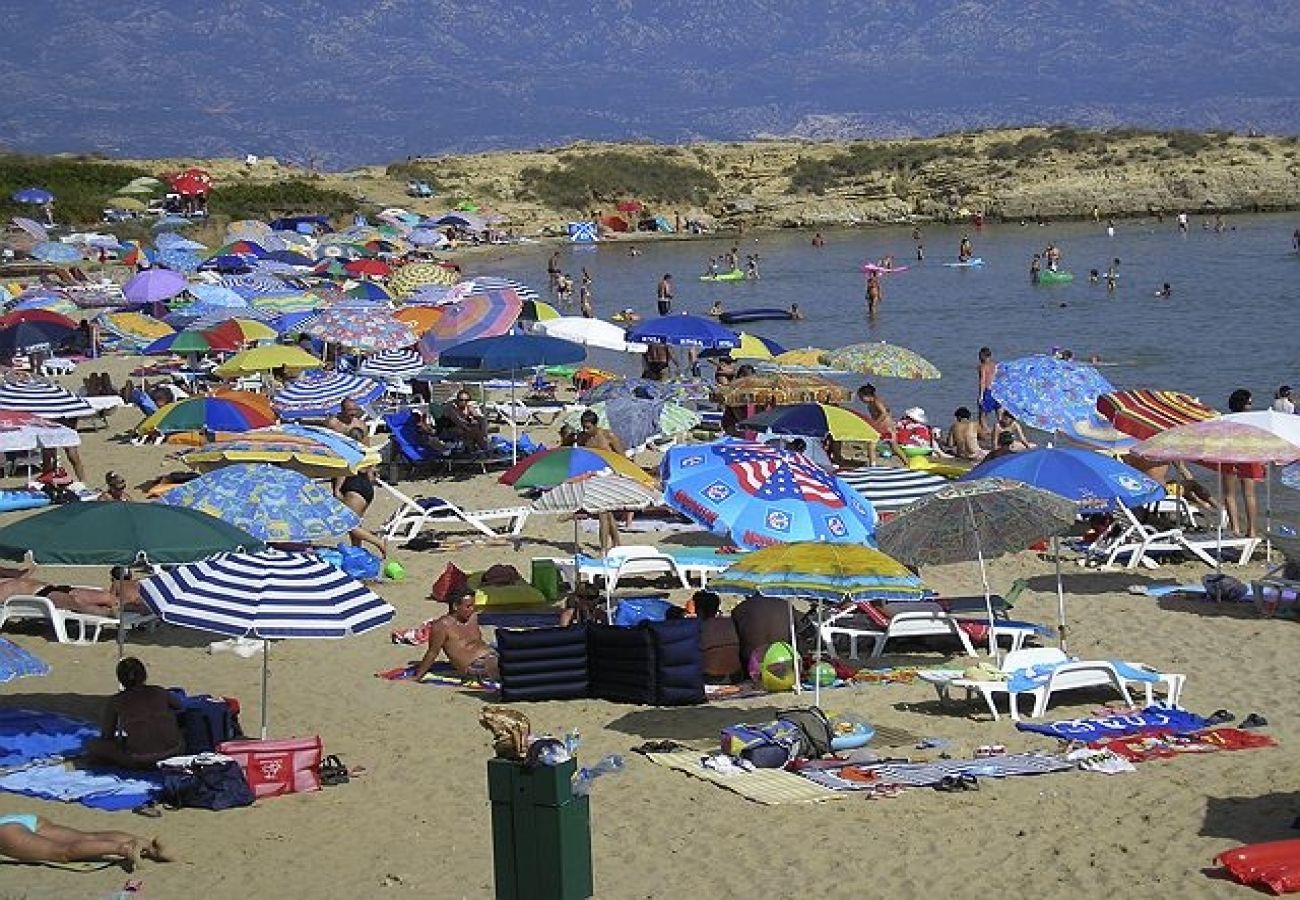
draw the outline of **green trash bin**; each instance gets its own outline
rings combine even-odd
[[[531,565],[531,575],[530,582],[533,587],[540,591],[548,602],[553,602],[561,598],[563,594],[559,570],[553,560],[544,558],[533,558]]]
[[[492,819],[495,895],[500,900],[584,900],[593,896],[589,798],[572,794],[571,783],[577,766],[573,759],[560,765],[528,768],[519,761],[495,758],[488,761],[488,783]]]

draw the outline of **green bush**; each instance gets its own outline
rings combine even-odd
[[[838,181],[840,173],[831,163],[825,160],[800,158],[785,171],[790,180],[789,193],[810,193],[821,196]]]
[[[694,164],[657,157],[647,157],[620,151],[606,151],[601,153],[563,158],[557,167],[527,167],[520,172],[523,193],[556,209],[585,210],[593,204],[608,203],[630,197],[650,203],[702,203],[721,188],[717,178]]]
[[[1167,147],[1186,156],[1193,156],[1212,146],[1213,142],[1209,137],[1194,132],[1184,131],[1176,131],[1168,134],[1166,138]]]
[[[343,192],[318,187],[306,180],[297,180],[229,185],[218,183],[209,196],[209,212],[215,216],[228,216],[233,220],[249,218],[267,219],[291,214],[316,213],[331,215],[342,215],[354,212],[358,206],[357,199]]]
[[[437,193],[442,189],[438,179],[437,170],[432,164],[419,162],[400,162],[388,165],[385,170],[386,176],[397,181],[408,181],[415,180],[427,182]]]
[[[59,219],[66,222],[92,223],[100,220],[105,203],[132,179],[151,174],[142,168],[97,161],[88,158],[40,157],[0,154],[0,213],[5,218],[15,215],[31,215],[31,207],[11,201],[12,194],[23,188],[33,186],[44,188],[54,194],[56,214]]]

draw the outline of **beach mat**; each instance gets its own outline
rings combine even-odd
[[[773,805],[822,802],[845,798],[847,794],[835,791],[804,778],[797,774],[780,769],[759,769],[740,775],[725,776],[702,766],[700,754],[691,752],[674,752],[670,753],[646,753],[645,757],[656,764],[711,783],[761,805]]]
[[[37,764],[5,773],[0,779],[0,790],[48,800],[77,803],[105,811],[129,810],[161,797],[164,773],[105,768],[81,769],[60,763],[56,764]]]

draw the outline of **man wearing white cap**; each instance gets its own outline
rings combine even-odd
[[[908,458],[916,456],[929,456],[937,450],[934,433],[928,424],[928,418],[923,408],[913,407],[904,411],[893,432],[891,445],[898,458],[906,464]]]

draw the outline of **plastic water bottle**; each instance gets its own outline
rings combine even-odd
[[[618,773],[624,770],[624,760],[620,755],[612,754],[603,758],[592,767],[579,769],[573,782],[572,791],[575,796],[587,796],[590,792],[592,782],[597,778],[607,774]]]

